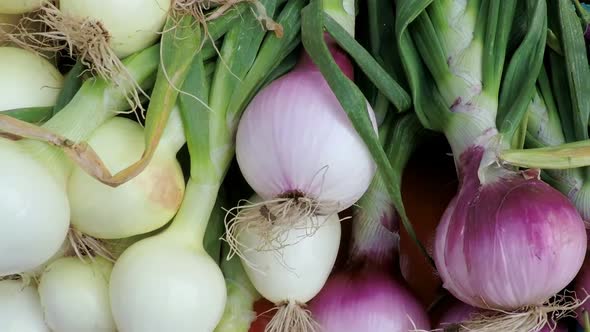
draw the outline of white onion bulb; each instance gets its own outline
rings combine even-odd
[[[119,331],[127,332],[164,331],[187,332],[212,332],[222,317],[227,295],[224,278],[220,268],[202,248],[193,248],[170,234],[163,233],[157,236],[140,241],[128,248],[118,260],[113,270],[110,283],[111,308]]]
[[[50,332],[50,330],[44,321],[43,313],[36,288],[33,285],[25,286],[22,281],[11,280],[0,281],[0,331],[5,332]]]
[[[0,191],[0,254],[0,276],[4,276],[29,271],[34,269],[52,257],[61,247],[66,237],[69,227],[70,210],[65,190],[56,177],[39,161],[31,156],[29,152],[16,142],[0,138]]]
[[[260,236],[252,232],[246,227],[239,234],[238,240],[244,246],[242,263],[252,283],[261,295],[276,304],[291,301],[298,303],[305,303],[312,299],[321,290],[329,276],[337,257],[341,235],[341,227],[338,215],[308,217],[306,222],[288,233],[284,238],[286,246],[275,250],[257,250],[263,242]],[[321,225],[316,229],[317,225]]]
[[[101,257],[87,258],[85,263],[77,257],[66,257],[55,261],[47,267],[40,279],[39,292],[47,324],[52,330],[62,332],[117,332],[111,313],[108,288],[109,279],[113,264]]]
[[[138,176],[118,187],[114,188],[106,185],[93,178],[80,168],[74,170],[68,182],[68,191],[72,214],[71,223],[79,231],[98,238],[107,239],[123,238],[145,233],[160,228],[172,219],[181,204],[185,188],[184,176],[176,157],[178,146],[169,145],[164,139],[150,163]],[[145,149],[144,131],[138,123],[128,119],[117,117],[106,122],[93,133],[88,142],[100,157],[112,174],[116,173],[124,169],[140,158]]]
[[[64,79],[60,72],[48,61],[40,56],[30,51],[13,47],[4,46],[0,48],[0,91],[2,91],[2,98],[0,98],[0,111],[22,108],[33,107],[40,107],[53,106],[56,102],[58,95],[62,88]]]

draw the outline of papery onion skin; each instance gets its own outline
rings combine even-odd
[[[376,167],[365,144],[352,125],[341,105],[318,69],[311,62],[308,56],[304,54],[297,67],[292,71],[260,91],[248,106],[239,123],[236,141],[236,155],[241,172],[255,192],[266,200],[291,192],[298,192],[321,202],[338,203],[338,212],[346,209],[359,199],[367,189],[374,175]],[[349,59],[334,49],[332,53],[345,73],[352,76],[352,69]],[[376,128],[373,111],[369,107],[369,114]]]
[[[35,287],[23,285],[23,281],[15,280],[5,280],[0,282],[0,331],[5,332],[50,332],[49,327],[45,325],[42,308],[39,300],[39,296]]]
[[[447,311],[443,313],[439,321],[438,328],[441,329],[453,324],[457,324],[461,322],[465,321],[471,318],[474,313],[481,312],[481,309],[476,308],[468,305],[462,302],[456,300],[451,304],[449,305]],[[568,332],[567,328],[561,324],[557,324],[553,330],[551,329],[550,325],[547,325],[537,332]]]
[[[480,146],[473,146],[461,155],[459,169],[461,182],[459,192],[447,209],[437,229],[435,245],[435,262],[445,287],[456,297],[464,302],[477,307],[509,310],[531,305],[541,305],[572,281],[582,264],[586,248],[586,233],[582,219],[572,203],[562,194],[535,176],[507,171],[501,177],[483,185],[479,182],[478,171],[484,148]]]
[[[363,269],[353,272],[342,272],[331,277],[322,290],[310,303],[310,309],[314,318],[322,328],[321,332],[358,331],[391,332],[404,332],[415,329],[430,330],[430,325],[428,317],[424,309],[419,302],[405,287],[390,276],[375,268],[376,269]]]

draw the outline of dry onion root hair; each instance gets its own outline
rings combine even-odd
[[[31,15],[23,17],[10,33],[3,33],[0,40],[11,42],[17,46],[47,57],[46,53],[52,53],[64,51],[71,57],[76,59],[82,63],[92,75],[106,80],[113,83],[126,92],[125,97],[132,111],[122,113],[136,112],[140,110],[141,117],[145,119],[145,110],[142,105],[141,95],[149,99],[149,97],[138,84],[109,45],[111,38],[110,34],[101,22],[88,18],[83,18],[67,15],[60,11],[54,3],[46,0],[38,11]],[[41,26],[41,29],[32,29],[31,26]]]
[[[224,221],[226,232],[222,240],[228,243],[230,249],[227,257],[228,261],[236,254],[242,261],[253,269],[257,269],[254,263],[250,262],[243,253],[245,250],[270,251],[277,255],[277,259],[287,268],[289,268],[281,256],[281,249],[298,243],[308,237],[312,237],[323,225],[327,219],[316,216],[337,214],[339,204],[335,203],[318,202],[314,199],[298,195],[296,197],[286,196],[260,202],[253,202],[246,200],[241,200],[237,206],[227,211]],[[240,234],[245,231],[252,232],[261,238],[261,242],[257,248],[248,248],[239,240]],[[294,241],[287,241],[289,231],[305,228],[305,236],[300,236]],[[342,221],[351,217],[346,217],[339,220]],[[312,224],[308,224],[311,218]]]
[[[268,16],[264,5],[257,0],[174,0],[172,8],[174,12],[183,15],[191,15],[200,23],[204,26],[205,32],[207,31],[207,22],[218,18],[224,15],[229,10],[236,5],[244,2],[252,4],[252,11],[265,30],[274,31],[278,38],[283,36],[283,29],[281,25],[275,22],[272,18]]]

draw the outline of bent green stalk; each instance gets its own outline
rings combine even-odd
[[[125,96],[121,88],[97,78],[93,78],[86,81],[70,102],[58,113],[42,125],[42,129],[49,131],[64,137],[74,142],[79,142],[84,140],[98,127],[107,120],[126,110],[127,106]],[[46,143],[33,140],[24,140],[20,143],[28,149],[52,171],[63,185],[74,164],[66,158],[63,151],[58,147],[51,146]],[[153,82],[153,78],[159,59],[157,44],[143,51],[129,57],[123,61],[130,75],[142,86],[147,87]]]

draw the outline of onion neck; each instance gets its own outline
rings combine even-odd
[[[387,190],[381,177],[378,173],[375,177],[368,190],[358,203],[359,207],[354,210],[352,236],[349,262],[351,266],[366,265],[370,265],[389,269],[396,265],[397,256],[399,248],[399,225],[398,216],[392,203],[389,198]]]
[[[486,146],[489,142],[491,137],[495,136],[498,132],[496,126],[497,100],[491,97],[488,97],[484,92],[469,100],[459,102],[451,108],[453,115],[449,124],[444,130],[445,135],[450,145],[457,165],[462,154],[472,146]]]
[[[204,237],[207,226],[216,201],[221,182],[200,182],[191,177],[188,181],[185,192],[182,204],[172,224],[166,229],[165,233],[172,236],[173,239],[205,253],[203,242]]]

